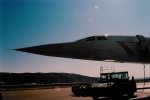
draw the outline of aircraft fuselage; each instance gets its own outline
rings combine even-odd
[[[106,61],[112,61],[127,62],[131,62],[150,63],[150,39],[140,35],[136,35],[138,36],[93,36],[75,41],[76,42],[61,43],[44,45],[29,47],[25,48],[17,49],[16,50],[37,54],[49,56],[61,57],[79,59],[91,60]]]

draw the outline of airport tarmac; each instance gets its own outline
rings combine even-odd
[[[8,91],[3,91],[3,100],[92,100],[92,98],[90,97],[75,97],[71,92],[71,88],[62,88],[56,87],[53,89],[40,89],[28,90],[24,90]],[[141,91],[143,90],[141,90],[136,93],[134,98],[130,99],[129,99],[125,97],[120,100],[124,100],[122,99],[126,100],[150,100],[150,90],[144,90],[144,92]],[[108,98],[100,98],[100,100],[108,100]]]

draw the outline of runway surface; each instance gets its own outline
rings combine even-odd
[[[28,90],[24,90],[8,91],[3,91],[3,100],[92,100],[92,98],[90,97],[76,97],[72,94],[71,89],[72,88],[62,88],[56,87],[53,89],[42,89]],[[150,89],[146,89],[148,90],[144,90],[144,92],[141,90],[140,90],[136,93],[134,98],[131,99],[123,98],[125,100],[150,100]],[[106,98],[102,98],[99,100],[109,100]]]
[[[12,91],[5,91],[3,94],[3,100],[93,100],[89,97],[74,97],[71,92],[71,88],[60,88],[56,87],[55,89],[48,89],[32,90],[28,90]]]

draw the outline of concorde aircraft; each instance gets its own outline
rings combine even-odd
[[[91,60],[104,61],[109,61],[124,62],[143,63],[150,63],[150,38],[142,36],[143,35],[129,36],[108,36],[102,35],[104,36],[93,36],[81,39],[73,42],[63,43],[51,44],[35,46],[23,48],[15,49],[15,50],[32,53],[42,55],[48,56],[61,57],[77,59]]]

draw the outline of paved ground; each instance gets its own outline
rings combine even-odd
[[[56,87],[53,89],[41,89],[25,90],[21,90],[7,91],[3,91],[3,100],[92,100],[92,98],[90,97],[76,97],[72,94],[71,89],[72,88],[62,88]],[[126,97],[124,97],[118,100],[150,100],[150,89],[146,89],[148,90],[138,90],[138,92],[136,93],[134,98],[130,99],[129,99]],[[138,87],[143,87],[143,84],[139,83],[141,84],[137,84]],[[100,98],[100,100],[108,100],[108,98]],[[150,83],[148,83],[144,86],[149,87],[150,87]]]
[[[53,89],[47,89],[31,90],[26,90],[10,91],[4,91],[3,94],[3,100],[92,100],[92,98],[90,97],[77,97],[73,96],[71,92],[71,88],[61,88],[57,87]],[[137,92],[139,93],[136,93],[135,97],[131,99],[129,100],[146,100],[150,100],[150,90],[146,90],[143,92],[141,91],[143,90],[139,91]],[[109,100],[106,98],[102,98],[99,100]],[[130,99],[128,99],[125,97],[120,100],[124,100],[122,99],[126,100],[128,100]]]
[[[57,87],[54,89],[48,89],[32,90],[28,90],[12,91],[7,91],[3,92],[3,100],[93,100],[89,97],[74,97],[71,92],[71,88],[57,88]]]

